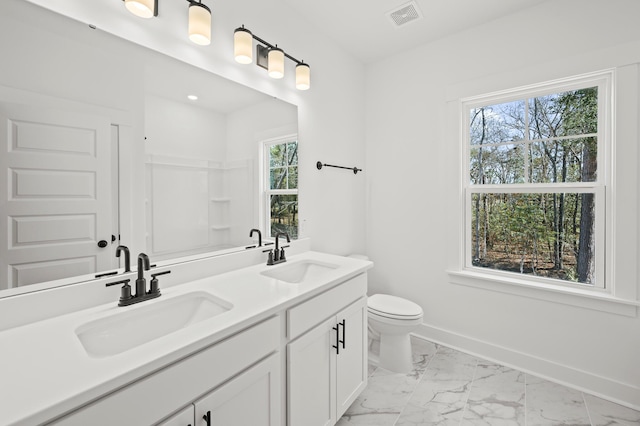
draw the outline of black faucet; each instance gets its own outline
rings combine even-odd
[[[257,229],[253,228],[255,229],[251,229],[249,236],[251,238],[256,231],[258,234],[258,247],[261,247],[262,245],[262,238],[261,231]]]
[[[140,253],[138,256],[138,265],[137,269],[138,277],[136,281],[136,292],[135,297],[137,298],[144,297],[146,293],[146,281],[144,277],[144,270],[150,270],[150,264],[148,256],[144,253]]]
[[[288,234],[287,233],[283,233],[281,232],[276,234],[275,239],[274,264],[277,263],[285,262],[286,260],[285,255],[284,248],[289,247],[287,246],[279,247],[279,240],[281,236],[282,236],[286,237],[287,243],[290,243],[290,238]]]
[[[119,284],[124,284],[121,289],[121,296],[119,300],[118,306],[127,306],[158,297],[161,295],[159,287],[159,282],[157,277],[163,275],[171,273],[171,270],[151,274],[150,288],[147,293],[146,281],[144,277],[144,271],[156,265],[151,265],[148,256],[144,253],[139,253],[138,260],[137,279],[135,285],[136,294],[132,295],[130,283],[130,279],[126,279],[105,284],[107,287]],[[129,272],[129,263],[128,259],[129,251],[126,246],[119,246],[117,254],[121,250],[126,253],[126,268]]]
[[[144,277],[144,271],[150,269],[150,262],[148,256],[141,252],[138,256],[138,265],[137,274],[138,276],[135,285],[136,295],[131,295],[131,288],[128,283],[129,279],[106,284],[108,286],[119,284],[124,284],[121,290],[121,296],[118,305],[121,306],[126,306],[141,302],[150,299],[158,297],[161,295],[158,282],[158,276],[170,273],[170,271],[167,271],[151,274],[152,278],[149,292],[147,290],[146,281]]]
[[[121,245],[119,245],[116,249],[116,257],[120,258],[120,253],[123,252],[125,253],[125,268],[124,273],[129,272],[131,271],[130,266],[130,252],[127,246]]]
[[[268,252],[268,256],[267,265],[273,265],[281,263],[286,261],[284,249],[290,246],[279,247],[279,240],[281,236],[286,237],[287,242],[290,242],[290,236],[286,233],[277,233],[275,237],[275,253],[273,249],[262,250],[264,252]]]

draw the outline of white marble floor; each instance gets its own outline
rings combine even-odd
[[[640,412],[624,407],[567,387],[450,349],[418,338],[412,338],[414,361],[414,368],[409,374],[397,374],[370,365],[368,386],[340,420],[338,426],[362,425],[375,426],[461,425],[515,426],[570,425],[600,426],[619,425],[640,425]]]

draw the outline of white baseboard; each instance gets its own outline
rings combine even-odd
[[[640,387],[598,375],[553,361],[528,354],[506,347],[495,344],[426,324],[422,324],[413,334],[418,337],[506,366],[519,370],[610,401],[640,411]]]

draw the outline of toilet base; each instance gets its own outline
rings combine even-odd
[[[386,334],[382,333],[380,337],[380,343],[379,366],[390,371],[398,373],[408,373],[413,369],[411,343],[409,334]]]

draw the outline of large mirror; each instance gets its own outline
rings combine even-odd
[[[0,296],[90,279],[125,266],[115,255],[118,244],[129,246],[133,260],[138,251],[145,251],[154,262],[171,263],[192,255],[209,256],[244,249],[254,243],[248,232],[254,227],[264,228],[259,215],[260,183],[264,172],[261,150],[270,141],[297,141],[297,107],[189,65],[118,38],[20,0],[5,0],[0,7],[0,51],[4,52],[0,80],[0,113],[3,151],[0,202],[3,225],[0,230],[2,267]]]

